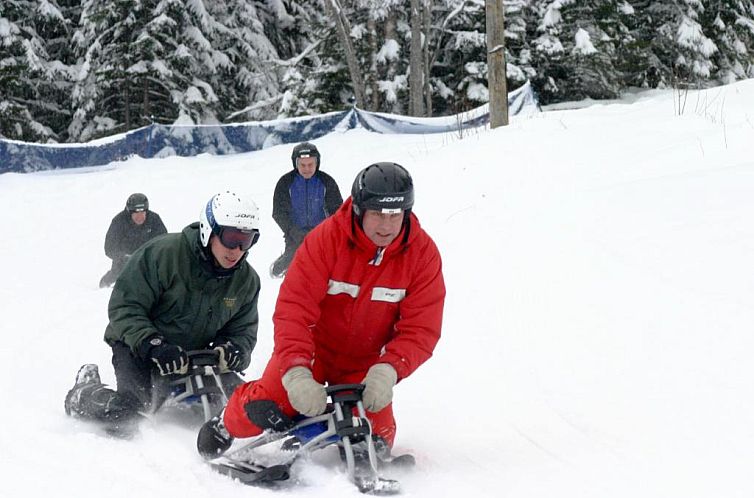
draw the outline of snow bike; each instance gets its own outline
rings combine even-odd
[[[85,364],[79,369],[74,386],[66,395],[64,405],[66,414],[92,422],[108,436],[123,439],[130,439],[137,433],[140,422],[144,419],[153,419],[158,412],[173,408],[171,416],[180,410],[191,419],[183,420],[192,426],[200,415],[204,423],[211,419],[213,415],[219,413],[227,402],[232,389],[243,383],[243,379],[235,372],[220,373],[218,350],[206,350],[188,351],[189,367],[188,373],[184,375],[172,375],[164,377],[154,374],[152,378],[152,397],[148,409],[131,397],[117,392],[101,382],[97,364]]]
[[[326,391],[331,399],[328,411],[321,415],[300,420],[290,429],[280,432],[266,432],[240,447],[214,459],[208,460],[209,465],[218,472],[250,485],[269,485],[275,482],[289,480],[291,465],[300,458],[331,445],[337,445],[345,462],[348,477],[362,493],[378,495],[392,495],[400,492],[400,485],[398,481],[381,477],[378,472],[378,466],[394,465],[404,467],[412,466],[415,462],[412,455],[403,455],[384,462],[378,458],[369,421],[362,403],[363,384],[343,384],[326,387]],[[283,455],[282,461],[274,464],[262,464],[265,458],[263,448],[281,440],[280,451]],[[361,448],[366,447],[366,452],[357,452],[353,447],[357,445]]]
[[[219,351],[212,349],[187,351],[189,367],[188,373],[182,376],[161,377],[153,373],[152,411],[151,415],[164,408],[176,407],[193,409],[198,406],[205,422],[209,420],[223,408],[227,402],[231,393],[227,391],[243,383],[243,379],[235,372],[219,373]]]

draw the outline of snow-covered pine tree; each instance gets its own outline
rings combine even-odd
[[[374,84],[372,50],[376,42],[375,33],[369,31],[370,23],[370,5],[379,3],[371,0],[339,1],[334,3],[330,0],[301,0],[288,7],[290,13],[296,17],[298,29],[298,53],[284,62],[285,70],[282,79],[285,91],[281,107],[281,115],[289,116],[342,110],[349,105],[354,95],[354,83],[346,59],[346,51],[352,49],[359,71],[359,76],[363,78],[365,109],[374,110],[372,99]],[[343,37],[336,22],[339,15],[348,20],[348,27],[341,25],[347,30],[349,47],[344,47]],[[390,0],[381,4],[392,4]]]
[[[715,68],[712,56],[718,49],[714,42],[705,35],[704,29],[699,21],[705,6],[698,0],[642,0],[627,2],[634,8],[634,24],[631,28],[636,43],[644,53],[646,71],[649,76],[651,86],[665,87],[674,86],[702,86],[708,84]]]
[[[78,66],[72,98],[74,115],[67,130],[74,141],[86,141],[97,137],[125,131],[148,123],[150,114],[160,114],[161,108],[156,102],[160,100],[159,90],[150,87],[154,80],[169,80],[173,74],[163,65],[153,65],[161,48],[148,34],[147,26],[151,15],[149,2],[140,0],[83,0],[80,20],[73,38],[78,57]],[[149,78],[148,67],[155,68],[154,79]]]
[[[252,84],[243,107],[226,116],[225,120],[240,121],[279,118],[310,114],[311,104],[307,97],[308,89],[317,84],[317,78],[311,74],[312,67],[316,66],[318,61],[317,50],[318,42],[313,41],[312,28],[318,18],[324,16],[323,7],[316,2],[292,0],[269,0],[263,3],[253,2],[256,14],[246,18],[257,17],[253,27],[262,27],[264,35],[269,44],[267,59],[259,57],[260,50],[256,49],[254,61],[241,70],[241,75]],[[248,39],[256,38],[259,33],[254,32]]]
[[[0,9],[0,115],[0,136],[27,141],[59,141],[70,116],[67,106],[67,96],[70,90],[70,54],[65,47],[70,22],[66,16],[69,12],[71,2],[59,2],[55,0],[4,0]]]
[[[754,77],[754,2],[750,0],[708,0],[704,5],[704,9],[700,16],[699,22],[705,28],[705,32],[718,48],[712,55],[712,61],[715,67],[714,74],[717,81],[726,84],[738,80]]]
[[[278,116],[275,103],[279,101],[281,72],[278,64],[279,56],[278,51],[267,35],[274,35],[283,48],[288,42],[280,32],[285,32],[293,19],[285,12],[284,5],[280,0],[262,3],[251,0],[230,0],[220,1],[205,1],[208,15],[204,28],[211,48],[206,81],[210,84],[218,98],[213,106],[217,117],[225,121],[240,111],[254,105],[255,112],[246,114],[245,119],[270,119]]]
[[[486,43],[485,4],[484,0],[439,2],[433,11],[434,16],[430,42],[430,49],[432,53],[431,82],[433,89],[433,111],[439,115],[458,113],[486,103],[489,99],[487,87],[487,48]]]
[[[536,76],[536,70],[532,67],[531,41],[527,34],[527,16],[530,12],[527,7],[528,0],[506,0],[504,4],[505,10],[505,35],[506,47],[505,54],[508,85],[509,90],[514,89]]]
[[[479,105],[487,101],[484,5],[484,0],[434,0],[426,3],[422,19],[425,54],[425,72],[430,76],[423,92],[429,92],[432,105],[427,107],[435,114],[447,114]],[[408,110],[408,57],[411,37],[408,0],[361,0],[348,2],[341,0],[339,4],[349,20],[351,40],[364,80],[367,110],[404,113]],[[311,112],[325,112],[342,109],[353,94],[352,83],[332,18],[311,14],[304,17],[312,22],[308,28],[300,31],[311,33],[310,42],[316,45],[316,52],[306,57],[306,64],[301,64],[287,73],[285,102],[289,104],[287,111],[307,109]],[[309,7],[314,3],[301,1],[297,5]],[[458,106],[459,95],[465,101]]]
[[[169,124],[212,124],[248,106],[250,102],[278,95],[277,74],[270,70],[270,61],[278,57],[275,49],[266,37],[252,0],[231,0],[223,2],[202,0],[85,0],[79,30],[75,39],[81,51],[81,62],[77,86],[73,95],[76,112],[70,127],[71,134],[79,140],[131,129],[153,121]]]
[[[661,77],[662,73],[659,69],[663,64],[652,50],[652,36],[645,10],[649,4],[649,0],[631,1],[625,0],[617,6],[623,17],[627,30],[624,38],[616,46],[616,55],[615,66],[622,72],[622,83],[623,87],[655,88],[664,84]]]
[[[382,2],[374,1],[366,5],[368,12],[367,30],[370,50],[369,62],[370,68],[368,79],[369,95],[372,108],[380,111],[401,114],[405,114],[408,108],[408,85],[407,64],[410,48],[406,43],[406,37],[410,32],[410,22],[406,12],[406,3],[401,0],[390,0]]]
[[[278,23],[269,23],[266,32],[278,51],[280,58],[276,63],[280,86],[279,98],[274,100],[277,107],[277,117],[290,117],[321,113],[336,110],[342,110],[350,92],[343,89],[348,87],[348,71],[336,54],[339,44],[333,23],[328,17],[322,0],[286,0],[276,4],[280,7],[274,11]]]
[[[620,72],[615,68],[616,45],[622,44],[628,32],[622,21],[620,3],[614,0],[551,0],[534,3],[539,18],[538,37],[533,42],[533,57],[537,75],[533,82],[540,95],[541,102],[546,103],[565,99],[598,98],[614,98],[619,94],[622,82]]]

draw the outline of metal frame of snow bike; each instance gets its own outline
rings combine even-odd
[[[341,445],[344,453],[348,477],[362,493],[380,495],[391,495],[401,492],[398,481],[382,478],[377,471],[378,461],[372,438],[371,425],[367,417],[362,401],[363,384],[342,384],[329,386],[325,389],[331,400],[331,410],[321,415],[303,419],[286,431],[278,432],[266,432],[240,448],[230,451],[209,464],[215,469],[247,484],[263,483],[288,479],[290,466],[300,457],[331,445]],[[265,466],[252,463],[253,450],[284,438],[283,446],[296,451],[284,463],[271,466]],[[368,457],[368,466],[357,466],[352,445],[362,441],[366,442]]]
[[[205,422],[211,419],[228,401],[229,397],[224,388],[219,370],[219,351],[212,349],[187,351],[189,367],[188,374],[163,378],[153,376],[153,384],[156,388],[153,392],[153,413],[157,412],[167,400],[171,400],[174,404],[191,403],[193,399],[198,399],[201,405]],[[211,396],[217,396],[217,401],[211,400]],[[165,397],[158,401],[155,397]],[[212,380],[213,385],[207,381]]]

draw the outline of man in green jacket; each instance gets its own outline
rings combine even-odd
[[[257,305],[260,286],[259,275],[246,261],[249,250],[259,239],[259,211],[254,202],[228,191],[214,195],[200,214],[200,221],[185,227],[181,233],[169,234],[148,242],[135,252],[116,281],[108,306],[109,321],[105,333],[105,340],[112,349],[117,391],[108,388],[100,382],[97,366],[90,363],[81,367],[73,389],[66,395],[66,413],[83,418],[114,422],[130,419],[140,411],[158,408],[152,405],[153,378],[188,373],[187,350],[212,348],[218,350],[221,370],[228,394],[242,379],[236,374],[247,368],[256,342],[258,323]]]

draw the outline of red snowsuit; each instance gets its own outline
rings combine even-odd
[[[281,286],[274,315],[274,352],[261,378],[237,388],[225,409],[224,424],[232,436],[248,437],[260,434],[263,430],[251,423],[243,408],[251,400],[272,400],[289,417],[295,416],[280,378],[293,366],[310,367],[317,382],[333,384],[362,382],[369,368],[376,363],[388,363],[395,368],[399,381],[408,376],[431,356],[440,335],[445,292],[439,250],[412,213],[408,238],[404,244],[404,229],[379,257],[377,248],[353,219],[350,197],[336,213],[310,232],[299,249]],[[396,434],[391,404],[377,413],[368,413],[375,434],[380,435],[392,446]]]

